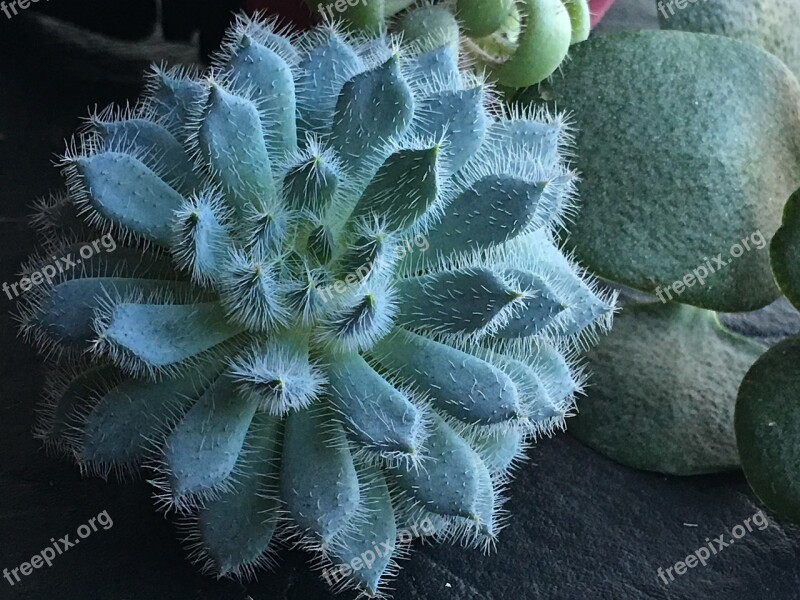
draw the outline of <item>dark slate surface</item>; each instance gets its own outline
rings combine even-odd
[[[740,474],[679,479],[632,471],[599,456],[564,434],[536,447],[512,487],[508,508],[513,515],[492,557],[451,547],[424,547],[409,559],[394,586],[396,599],[464,600],[547,599],[790,599],[800,597],[800,531],[770,519],[768,528],[749,533],[666,587],[657,577],[657,568],[667,568],[721,534],[729,541],[732,529],[759,509]],[[37,357],[17,339],[8,312],[12,304],[3,296],[0,300],[0,347],[3,355],[0,406],[0,568],[14,568],[48,545],[51,538],[69,534],[105,509],[115,524],[107,531],[100,530],[13,587],[0,578],[0,599],[64,600],[324,600],[331,597],[305,565],[302,554],[285,550],[276,573],[263,573],[258,582],[247,585],[202,577],[187,563],[171,523],[152,510],[149,487],[142,483],[125,485],[80,478],[74,466],[46,456],[29,434],[42,378]],[[136,74],[142,63],[141,48],[123,45],[120,57],[85,36],[82,44],[91,51],[92,69],[75,68],[77,59],[51,37],[25,42],[22,33],[28,25],[0,23],[0,280],[13,282],[15,269],[33,243],[23,218],[32,199],[59,185],[59,176],[50,163],[89,106],[136,96]],[[604,29],[619,29],[621,21],[648,23],[650,0],[615,6]],[[793,319],[785,307],[773,310],[758,328],[763,337],[774,339]],[[192,55],[188,48],[161,47],[159,53]]]

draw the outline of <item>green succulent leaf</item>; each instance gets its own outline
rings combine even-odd
[[[99,119],[94,121],[94,127],[102,142],[104,150],[128,153],[140,158],[148,168],[158,173],[170,185],[183,193],[190,193],[200,186],[200,179],[194,171],[191,159],[181,143],[163,126],[145,119],[132,119],[121,121],[108,121]]]
[[[388,231],[402,230],[415,224],[429,209],[437,199],[439,194],[438,167],[439,145],[434,145],[428,148],[401,150],[392,154],[380,168],[362,196],[351,215],[351,219],[366,218],[373,216],[380,218]]]
[[[763,355],[748,371],[739,389],[734,419],[737,445],[744,473],[753,491],[766,506],[780,516],[800,524],[800,412],[797,407],[800,394],[800,372],[797,367],[800,362],[800,337],[793,337],[778,344]]]
[[[684,305],[659,303],[625,308],[615,321],[614,329],[588,355],[588,362],[594,373],[588,398],[581,402],[579,415],[570,421],[570,431],[589,446],[615,460],[631,467],[678,475],[691,475],[736,469],[739,462],[733,430],[733,414],[737,387],[747,370],[764,350],[761,345],[723,330],[714,313]]]
[[[240,456],[237,481],[233,490],[207,502],[197,515],[197,529],[202,545],[201,553],[213,563],[216,570],[223,576],[231,574],[243,575],[249,568],[267,563],[266,554],[272,543],[278,521],[280,501],[277,496],[276,482],[278,478],[279,463],[280,421],[262,413],[256,413],[245,439],[249,454],[246,459]]]
[[[165,246],[169,246],[172,236],[172,214],[181,206],[182,196],[136,157],[118,152],[102,152],[92,156],[80,157],[69,170],[73,172],[71,189],[74,195],[83,199],[88,209],[96,213],[98,221],[113,222],[146,240]]]
[[[415,465],[402,464],[393,470],[399,486],[402,490],[413,494],[425,509],[438,515],[469,519],[479,523],[483,523],[485,491],[494,492],[485,467],[479,469],[480,458],[470,446],[439,416],[432,415],[431,433],[427,443],[428,449],[426,455],[430,460],[425,463],[425,468],[419,468]]]
[[[286,420],[286,427],[281,476],[281,495],[289,512],[303,532],[308,532],[323,543],[328,544],[347,527],[357,511],[361,498],[357,475],[344,431],[340,425],[331,421],[325,410],[317,408],[291,413]]]
[[[349,435],[357,440],[365,450],[375,453],[413,454],[418,452],[422,427],[422,415],[406,394],[394,387],[376,372],[357,354],[352,353],[332,358],[328,371],[329,391],[332,407],[341,415],[340,419]]]
[[[580,152],[575,165],[584,178],[581,188],[582,209],[571,229],[571,242],[579,260],[599,275],[644,291],[669,286],[719,255],[725,264],[709,275],[704,285],[687,286],[679,301],[714,310],[741,311],[763,307],[780,295],[769,268],[768,253],[753,248],[734,259],[734,247],[757,234],[768,240],[778,228],[783,201],[800,186],[800,84],[779,60],[754,46],[726,38],[677,32],[637,32],[593,39],[575,46],[571,61],[563,66],[564,76],[521,95],[523,103],[545,100],[574,114]],[[685,77],[688,64],[694,76]]]
[[[212,82],[208,97],[208,101],[201,117],[197,137],[198,149],[206,167],[212,174],[216,183],[222,187],[234,207],[240,211],[249,205],[261,208],[264,201],[275,194],[274,182],[271,176],[271,164],[262,130],[262,118],[254,102],[225,90]]]
[[[512,13],[515,4],[513,0],[494,0],[490,1],[482,0],[458,0],[457,5],[457,15],[468,35],[477,38],[487,36],[500,29],[505,21]]]
[[[361,503],[362,520],[359,529],[348,536],[347,543],[337,546],[332,552],[332,559],[336,565],[351,565],[352,577],[356,580],[358,588],[365,588],[371,597],[378,596],[381,581],[391,566],[396,547],[397,527],[389,489],[385,478],[379,469],[370,467],[364,470],[362,483],[365,490]]]
[[[518,392],[510,377],[494,366],[476,357],[418,335],[399,329],[382,341],[373,349],[378,362],[386,369],[397,374],[398,378],[418,387],[421,392],[429,395],[434,406],[450,415],[467,423],[493,424],[510,421],[522,413]]]
[[[798,35],[798,7],[795,0],[704,0],[700,2],[693,2],[680,11],[669,7],[669,3],[656,0],[660,27],[666,29],[722,35],[759,45],[781,59],[800,78],[800,35]]]
[[[452,13],[448,9],[438,6],[421,6],[404,14],[394,29],[403,35],[404,40],[417,43],[427,50],[445,47],[457,48],[459,41],[459,25]]]
[[[291,69],[284,59],[271,49],[244,35],[237,46],[233,47],[224,71],[233,81],[233,87],[243,93],[256,95],[260,98],[259,109],[269,120],[267,143],[271,158],[275,161],[282,159],[284,154],[297,149],[296,106],[295,85]]]
[[[414,101],[411,89],[401,73],[399,57],[394,55],[383,64],[372,70],[359,74],[345,83],[338,100],[332,130],[332,143],[343,159],[352,169],[362,168],[368,156],[372,162],[387,143],[399,139],[411,123],[414,110]]]
[[[96,311],[102,307],[104,297],[111,295],[147,294],[156,293],[186,293],[192,290],[187,283],[142,279],[105,277],[76,278],[58,284],[42,302],[37,311],[31,318],[29,326],[34,327],[49,337],[67,346],[86,350],[95,335],[93,329]]]
[[[119,364],[130,371],[169,369],[193,360],[239,334],[243,330],[227,321],[222,307],[217,303],[187,304],[142,304],[126,302],[120,302],[104,308],[105,312],[96,320],[95,329],[98,336],[97,349],[101,352],[106,352]]]
[[[781,290],[787,298],[796,308],[800,309],[800,189],[790,197],[785,207],[783,217],[783,224],[772,239],[770,247],[770,258],[773,272]]]
[[[194,497],[201,497],[215,490],[224,489],[233,473],[257,407],[257,402],[240,396],[233,381],[228,376],[221,376],[209,387],[196,403],[183,417],[167,439],[164,446],[164,459],[172,501],[180,505]]]
[[[79,460],[100,472],[106,472],[112,467],[123,471],[137,466],[146,459],[148,452],[163,426],[174,419],[174,415],[183,413],[203,392],[208,384],[202,376],[195,372],[173,380],[161,383],[143,380],[127,380],[120,383],[103,395],[86,418],[83,434],[82,446],[78,452]]]

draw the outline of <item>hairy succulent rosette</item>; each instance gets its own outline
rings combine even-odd
[[[491,548],[503,523],[503,491],[530,441],[563,425],[583,378],[572,357],[611,318],[614,299],[600,294],[558,247],[552,233],[570,211],[575,177],[564,161],[569,139],[563,120],[542,113],[504,113],[484,82],[461,72],[452,46],[423,51],[388,37],[356,39],[329,25],[298,36],[263,21],[240,19],[208,74],[153,69],[146,96],[135,108],[93,115],[63,160],[68,192],[42,203],[34,223],[50,242],[28,265],[29,270],[101,234],[111,234],[120,244],[113,252],[100,252],[30,293],[20,316],[24,335],[38,343],[54,366],[38,434],[51,446],[71,454],[86,473],[127,475],[145,467],[161,507],[178,514],[192,557],[218,576],[247,576],[272,561],[277,546],[297,542],[314,553],[321,568],[349,565],[327,581],[379,596],[408,546],[409,530],[443,541]]]

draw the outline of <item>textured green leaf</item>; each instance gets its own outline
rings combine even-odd
[[[180,207],[182,200],[181,195],[138,159],[126,154],[115,152],[103,152],[95,155],[77,159],[75,166],[81,180],[82,189],[76,192],[77,197],[86,197],[88,204],[102,217],[146,239],[168,247],[172,237],[173,212]]]
[[[505,21],[511,14],[515,4],[513,0],[458,0],[457,5],[457,14],[468,36],[477,38],[487,36],[499,30]]]
[[[38,327],[50,338],[66,346],[77,348],[86,349],[95,335],[93,327],[96,312],[102,305],[107,297],[125,296],[136,293],[149,294],[153,293],[160,294],[168,293],[187,294],[193,289],[188,283],[143,279],[108,277],[88,277],[69,280],[59,284],[45,297],[31,321],[31,325]]]
[[[357,510],[361,498],[357,475],[343,429],[327,413],[318,406],[304,411],[290,413],[286,420],[286,428],[281,475],[281,496],[290,514],[303,532],[309,531],[325,543],[330,543],[334,537],[347,527]]]
[[[98,324],[98,335],[109,348],[109,352],[122,364],[135,367],[141,366],[148,370],[174,366],[192,359],[239,334],[243,330],[226,321],[224,312],[218,303],[188,304],[148,304],[120,303],[113,306],[104,320]]]
[[[182,142],[186,141],[189,131],[188,127],[193,105],[202,101],[205,91],[204,87],[200,82],[178,75],[174,72],[168,73],[156,68],[151,75],[150,86],[152,96],[150,100],[155,119],[166,128],[178,139]]]
[[[780,224],[782,204],[800,185],[800,84],[779,60],[756,47],[726,38],[677,32],[638,32],[591,39],[574,47],[571,60],[563,65],[564,76],[538,89],[522,93],[522,101],[544,100],[574,114],[579,152],[576,165],[584,180],[581,186],[582,207],[571,229],[571,240],[580,261],[601,276],[648,292],[674,283],[719,254],[730,261],[703,284],[687,288],[678,301],[717,310],[750,310],[766,305],[780,295],[769,268],[768,253],[752,250],[735,259],[729,255],[733,246],[757,232],[770,239]]]
[[[800,78],[800,31],[798,23],[798,5],[796,0],[691,0],[689,4],[680,10],[673,5],[670,9],[669,2],[655,0],[661,28],[722,35],[749,42],[760,46],[782,59],[796,75]]]
[[[105,150],[129,153],[142,160],[147,167],[160,174],[164,180],[177,190],[187,195],[200,186],[200,179],[193,170],[193,163],[183,146],[164,126],[145,119],[131,119],[120,121],[96,121],[95,128],[103,142]]]
[[[391,155],[380,168],[359,200],[352,214],[351,219],[379,217],[388,231],[402,230],[415,224],[437,200],[439,192],[438,166],[439,146],[435,145],[429,148],[400,150]]]
[[[447,255],[456,251],[481,250],[503,243],[533,228],[542,226],[553,212],[555,198],[548,191],[548,182],[532,182],[509,175],[489,175],[475,182],[450,201],[440,222],[433,226],[428,235],[431,247],[437,253]]]
[[[393,452],[405,454],[414,454],[418,451],[419,440],[422,430],[421,414],[405,393],[398,390],[377,373],[357,354],[348,354],[332,358],[328,369],[329,393],[332,406],[341,416],[341,420],[350,436],[357,441],[360,447],[375,452]]]
[[[481,85],[470,89],[456,90],[444,90],[431,95],[420,102],[416,111],[418,122],[414,124],[416,134],[446,139],[446,143],[449,171],[454,172],[464,165],[479,150],[489,123],[484,107],[484,91]]]
[[[197,136],[200,154],[215,180],[225,191],[231,205],[238,209],[243,209],[249,204],[259,208],[275,193],[271,172],[271,163],[263,133],[261,116],[255,104],[249,100],[231,93],[214,84],[209,93],[208,101],[203,113]]]
[[[208,383],[196,371],[179,378],[158,382],[130,379],[117,385],[103,395],[87,417],[83,433],[83,445],[78,456],[79,460],[94,464],[101,469],[105,466],[130,467],[138,466],[152,449],[159,432],[175,415],[180,413],[202,394]]]
[[[390,568],[391,562],[396,546],[397,528],[390,494],[385,478],[380,470],[369,466],[362,475],[362,483],[365,490],[362,500],[361,509],[362,517],[357,531],[351,532],[334,547],[331,553],[332,560],[338,565],[350,565],[350,578],[358,588],[366,589],[371,597],[377,597],[380,584]],[[335,569],[329,576],[331,580],[336,580],[338,574]],[[354,565],[362,568],[351,569]]]
[[[736,440],[743,470],[750,486],[758,497],[773,511],[783,517],[800,524],[800,405],[797,400],[800,396],[800,337],[793,337],[772,348],[759,359],[748,372],[740,386],[735,413]]]
[[[248,568],[266,562],[265,553],[271,545],[278,521],[279,502],[275,487],[278,477],[280,453],[280,424],[278,419],[260,413],[255,415],[245,440],[248,455],[245,459],[241,454],[237,465],[238,473],[235,489],[207,502],[198,515],[197,525],[205,552],[221,575],[246,573]]]
[[[426,456],[430,458],[425,464],[425,469],[415,465],[403,463],[393,470],[399,487],[410,495],[427,510],[439,515],[461,517],[488,525],[486,517],[485,505],[486,487],[492,493],[492,484],[478,454],[439,416],[433,412],[430,436],[428,440]]]
[[[796,308],[800,309],[800,189],[789,200],[785,207],[783,217],[783,224],[773,237],[770,247],[770,257],[773,273],[781,290],[787,298]]]
[[[316,47],[311,50],[306,58],[299,66],[300,75],[297,86],[300,123],[304,130],[319,133],[330,130],[338,96],[345,82],[363,69],[363,62],[353,49],[333,30],[326,30],[323,38]]]
[[[414,100],[410,87],[403,77],[398,56],[393,56],[383,64],[356,76],[345,83],[338,98],[332,129],[332,143],[344,162],[354,169],[362,167],[364,163],[378,160],[387,143],[400,138],[410,124],[414,110]]]
[[[219,489],[231,483],[229,479],[232,475],[257,406],[257,401],[240,397],[232,380],[226,376],[221,376],[209,387],[194,406],[187,412],[166,440],[163,451],[165,464],[168,468],[168,479],[173,497],[177,502],[196,495],[201,496],[212,490]]]
[[[733,414],[737,388],[746,371],[763,351],[763,346],[724,330],[717,320],[715,313],[679,304],[650,304],[625,308],[616,320],[614,328],[587,356],[593,374],[589,397],[579,403],[580,414],[570,421],[569,430],[586,444],[615,460],[631,467],[679,475],[708,473],[738,468],[738,461],[733,426]]]
[[[438,48],[449,47],[456,50],[459,42],[459,25],[451,11],[444,7],[428,5],[419,7],[404,14],[394,28],[395,32],[402,35],[404,40],[417,43],[425,50],[429,51]]]
[[[476,357],[418,335],[399,329],[382,341],[374,349],[375,357],[383,367],[398,374],[401,380],[407,381],[429,396],[434,406],[467,423],[493,424],[510,421],[522,414],[518,391],[509,377],[499,369]]]
[[[503,325],[522,294],[499,275],[487,268],[472,267],[454,271],[445,271],[397,281],[399,311],[397,323],[406,327],[437,333],[468,335],[494,331],[498,327]]]
[[[275,52],[248,36],[244,36],[238,45],[232,48],[231,55],[225,70],[233,79],[235,88],[249,94],[255,94],[260,99],[259,108],[269,118],[267,144],[274,162],[281,160],[285,153],[294,151],[297,146],[296,109],[295,85],[291,69],[284,59]]]

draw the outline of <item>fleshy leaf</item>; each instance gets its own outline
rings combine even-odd
[[[180,207],[183,197],[140,161],[132,156],[116,152],[103,152],[95,155],[78,158],[74,165],[76,177],[73,181],[73,193],[95,211],[101,220],[106,220],[125,231],[129,231],[146,240],[152,241],[164,246],[169,246],[172,236],[173,213]]]
[[[176,414],[180,414],[199,398],[207,385],[203,377],[194,372],[180,378],[159,382],[129,379],[122,382],[103,395],[87,417],[83,433],[83,443],[77,458],[101,473],[112,468],[126,470],[137,466],[146,458],[161,430]]]
[[[780,343],[765,353],[748,371],[739,389],[735,413],[735,423],[736,441],[744,473],[753,491],[766,506],[780,516],[796,523],[800,522],[800,446],[797,441],[800,434],[800,415],[797,402],[800,391],[800,374],[796,366],[800,363],[800,337],[794,337]]]
[[[678,10],[667,2],[657,5],[659,22],[662,29],[669,29],[722,35],[758,45],[780,58],[800,78],[800,37],[797,33],[797,4],[792,0],[703,0],[683,10]]]
[[[299,66],[301,74],[298,86],[298,108],[302,126],[307,131],[323,133],[329,131],[333,122],[333,117],[339,95],[345,82],[363,69],[363,62],[350,45],[345,43],[333,29],[329,29],[324,32],[324,37],[317,46],[312,49],[306,58]]]
[[[437,200],[439,191],[438,164],[439,146],[435,145],[429,148],[401,150],[391,155],[380,168],[363,194],[350,217],[352,219],[378,217],[385,225],[386,230],[391,231],[403,230],[415,224]]]
[[[465,518],[483,526],[490,525],[491,521],[487,523],[485,506],[486,486],[491,490],[491,481],[486,481],[486,473],[481,473],[482,464],[480,458],[470,446],[438,415],[432,414],[432,424],[425,455],[431,459],[425,462],[425,468],[401,464],[393,469],[398,486],[428,511],[438,515]]]
[[[736,469],[739,464],[733,427],[733,414],[737,388],[744,375],[763,350],[761,345],[723,329],[714,313],[688,306],[673,304],[651,304],[625,308],[617,318],[613,330],[586,357],[594,375],[588,397],[579,404],[579,415],[570,421],[570,431],[586,444],[613,459],[630,467],[678,475],[702,474]]]
[[[388,143],[399,138],[410,125],[414,109],[414,100],[408,84],[402,77],[398,56],[394,55],[382,65],[372,70],[359,74],[345,83],[337,102],[332,131],[332,143],[343,161],[353,169],[362,169],[365,161],[374,162]]]
[[[327,544],[349,524],[359,505],[361,497],[357,475],[343,429],[326,414],[323,409],[318,407],[291,413],[287,416],[281,478],[281,497],[286,503],[286,507],[301,530],[310,532],[317,541]]]
[[[243,330],[227,322],[224,311],[218,303],[188,304],[135,304],[123,302],[111,305],[95,324],[98,340],[98,349],[109,354],[113,360],[125,368],[137,372],[141,370],[152,372],[176,367],[193,360],[239,334]]]
[[[190,194],[200,186],[200,179],[193,170],[193,164],[184,147],[165,127],[145,119],[132,119],[121,121],[111,121],[95,120],[94,127],[102,139],[105,150],[131,154],[143,161],[146,166],[158,174],[172,187],[184,194]]]
[[[340,415],[346,430],[352,438],[358,440],[359,447],[378,453],[398,453],[412,455],[417,452],[422,428],[420,412],[404,392],[398,390],[377,373],[356,353],[332,357],[328,368],[329,392],[331,404]]]
[[[376,597],[381,583],[389,570],[396,545],[397,530],[391,498],[386,481],[379,469],[369,468],[363,474],[365,492],[362,498],[362,519],[357,532],[352,533],[331,551],[331,558],[337,566],[330,572],[326,572],[323,576],[331,583],[337,579],[337,571],[342,569],[341,565],[350,565],[349,576],[355,587],[366,590],[371,597]]]
[[[125,297],[131,294],[162,294],[167,293],[180,295],[188,293],[191,289],[188,283],[172,282],[144,279],[108,277],[87,277],[69,280],[56,285],[43,300],[29,320],[28,325],[44,333],[49,338],[66,347],[86,349],[95,336],[93,327],[96,311],[100,309],[108,297]]]
[[[442,220],[432,227],[428,235],[432,249],[438,254],[448,255],[454,252],[475,249],[485,249],[505,242],[546,223],[546,217],[554,212],[547,182],[534,183],[506,175],[490,175],[479,180],[458,194],[447,206]]]
[[[521,102],[544,99],[573,114],[579,152],[575,166],[582,175],[581,206],[569,239],[580,261],[598,275],[647,292],[678,282],[711,262],[709,257],[720,257],[723,265],[707,276],[705,284],[686,287],[678,301],[714,310],[733,311],[753,310],[772,302],[779,294],[769,269],[768,255],[753,244],[760,235],[768,241],[780,224],[782,204],[800,185],[800,84],[779,60],[754,46],[718,36],[706,36],[680,32],[648,31],[593,38],[574,47],[571,59],[562,66],[564,76],[522,94]],[[687,80],[684,76],[689,63],[695,75]],[[749,251],[743,250],[745,240],[751,243]]]
[[[271,172],[271,164],[262,130],[263,124],[257,107],[253,102],[224,90],[218,85],[212,83],[206,106],[201,117],[197,137],[199,153],[217,183],[222,187],[231,206],[242,212],[248,205],[258,208],[262,207],[264,201],[276,194]]]
[[[399,325],[434,333],[468,335],[480,335],[492,333],[504,325],[524,295],[501,276],[487,268],[479,267],[469,267],[461,270],[447,271],[400,280],[397,284],[399,313],[397,321]]]
[[[172,501],[179,505],[195,497],[202,497],[231,485],[229,479],[232,475],[257,406],[256,402],[240,397],[232,380],[226,376],[221,376],[209,387],[196,403],[184,416],[166,440],[163,452]]]
[[[202,555],[207,557],[220,575],[244,575],[252,568],[268,562],[266,553],[272,543],[278,520],[279,503],[276,486],[278,478],[280,451],[280,422],[272,417],[260,413],[255,415],[245,439],[248,456],[239,459],[237,481],[233,490],[207,502],[197,515],[197,526]]]
[[[273,161],[281,160],[286,154],[294,151],[297,146],[296,111],[295,85],[291,68],[280,55],[245,34],[242,38],[229,49],[230,57],[225,67],[225,73],[232,77],[234,88],[260,98],[259,110],[269,117],[267,143]]]
[[[787,298],[796,308],[800,309],[800,189],[790,197],[785,207],[783,217],[783,224],[772,239],[770,247],[770,257],[772,269],[777,282],[781,290]]]
[[[429,397],[435,407],[467,423],[493,424],[509,421],[522,414],[517,389],[509,377],[499,369],[480,359],[451,347],[399,329],[378,344],[373,351],[376,360],[387,370],[398,375],[400,380],[408,381]]]

